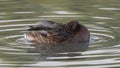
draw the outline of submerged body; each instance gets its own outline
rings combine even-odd
[[[76,21],[72,21],[66,24],[57,23],[50,21],[44,21],[37,25],[34,25],[30,26],[30,30],[29,28],[28,30],[25,34],[25,39],[27,39],[27,40],[36,42],[41,43],[52,44],[67,43],[79,43],[88,42],[90,37],[90,34],[87,28],[84,26],[78,23],[80,22]]]

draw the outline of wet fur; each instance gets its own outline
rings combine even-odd
[[[48,21],[46,22],[42,22],[42,24],[30,26],[30,30],[29,28],[28,30],[25,35],[26,35],[26,39],[30,40],[31,41],[35,41],[39,43],[55,44],[58,43],[75,43],[88,42],[89,40],[89,33],[88,29],[84,26],[78,23],[78,21],[72,21],[66,24],[62,24],[53,22],[52,21]]]

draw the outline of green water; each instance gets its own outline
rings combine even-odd
[[[50,68],[48,67],[54,68],[58,67],[63,68],[119,68],[120,66],[120,49],[119,51],[120,45],[120,0],[0,0],[0,68]],[[27,26],[43,20],[48,20],[62,23],[66,23],[72,20],[77,20],[82,24],[86,26],[89,30],[91,35],[90,41],[91,40],[89,45],[87,44],[82,45],[84,44],[75,45],[77,44],[65,45],[50,46],[44,45],[33,45],[26,43],[23,36],[25,32],[26,31],[23,30],[28,28]],[[17,41],[21,39],[21,42]]]

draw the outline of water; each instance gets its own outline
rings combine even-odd
[[[63,0],[65,1],[59,0],[30,0],[0,0],[0,67],[3,68],[47,68],[49,67],[54,68],[58,67],[63,68],[119,68],[120,66],[120,49],[119,51],[120,45],[120,1],[118,0]],[[24,30],[28,28],[27,26],[43,20],[49,20],[58,22],[65,23],[71,20],[76,20],[80,21],[80,23],[86,26],[89,30],[91,34],[91,39],[90,44],[70,44],[69,46],[65,45],[63,45],[49,46],[36,44],[36,45],[26,43],[22,35],[26,32]],[[17,41],[19,40],[23,40],[21,42]]]

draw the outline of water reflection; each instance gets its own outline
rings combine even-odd
[[[80,56],[81,54],[81,52],[83,52],[87,50],[88,48],[89,43],[88,45],[88,43],[85,43],[81,44],[63,44],[59,45],[61,44],[57,45],[53,45],[39,44],[32,44],[31,46],[35,47],[32,49],[30,49],[26,52],[31,53],[40,53],[39,57],[38,58],[39,60],[37,61],[42,60],[57,60],[61,59],[59,60],[65,59],[67,58],[65,57],[69,57],[67,59],[70,58],[70,59],[75,56]],[[50,58],[53,57],[55,58]]]
[[[67,58],[65,57],[69,57],[67,59],[70,58],[72,60],[71,58],[73,57],[82,55],[82,51],[83,52],[87,50],[89,46],[89,42],[83,43],[69,44],[71,43],[66,44],[68,43],[64,44],[45,44],[33,43],[28,41],[23,38],[19,39],[16,41],[19,43],[25,44],[25,46],[30,46],[28,47],[31,48],[26,51],[29,53],[35,53],[39,54],[37,57],[39,60],[36,61],[43,60],[52,60],[50,59],[54,60],[58,60],[61,59],[59,60],[65,59]],[[53,57],[55,58],[50,58]],[[27,47],[23,47],[25,48]],[[62,59],[61,58],[62,56]]]
[[[119,13],[120,7],[119,0],[63,0],[58,0],[60,1],[54,0],[46,0],[48,1],[42,0],[0,0],[0,67],[3,68],[39,68],[44,66],[44,67],[48,68],[48,66],[51,66],[52,68],[61,67],[61,68],[65,67],[76,68],[74,67],[83,68],[106,68],[104,67],[111,68],[119,68],[120,66],[120,59],[119,61],[120,52],[119,47],[120,49],[120,19],[119,21],[120,15],[119,16],[120,12]],[[79,20],[81,24],[86,25],[89,30],[91,34],[91,39],[90,44],[70,44],[62,45],[64,44],[58,45],[42,45],[36,44],[26,43],[26,41],[22,39],[25,32],[23,31],[28,28],[26,26],[30,25],[42,20],[49,20],[63,23],[74,19],[75,19]],[[15,40],[21,39],[24,42],[19,42]]]

